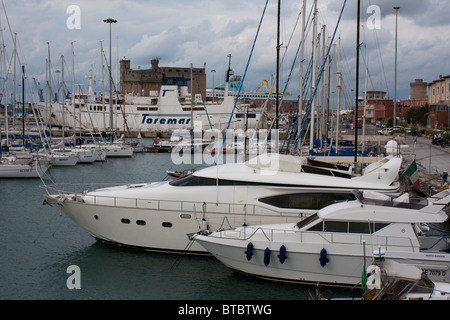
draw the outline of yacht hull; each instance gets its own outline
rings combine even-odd
[[[312,284],[322,283],[331,286],[355,286],[361,284],[362,275],[365,267],[370,265],[373,256],[364,256],[362,245],[339,252],[338,248],[333,249],[329,248],[323,261],[321,261],[321,253],[324,248],[321,244],[298,244],[278,242],[262,242],[233,240],[227,240],[206,236],[196,236],[196,240],[226,266],[236,271],[262,278],[279,281]],[[448,256],[439,255],[419,254],[415,253],[414,257],[404,254],[392,252],[386,255],[386,259],[393,260],[403,264],[415,265],[423,270],[433,281],[450,281],[450,262]],[[286,260],[281,264],[280,257],[280,247],[286,244]],[[250,262],[247,258],[247,246],[250,242],[254,245],[253,253]],[[266,247],[271,251],[267,259]],[[354,254],[358,251],[362,254]]]
[[[30,165],[5,165],[1,164],[0,167],[0,178],[39,178],[48,170],[49,166],[44,164]]]
[[[142,209],[125,207],[88,204],[66,199],[62,203],[57,196],[46,195],[47,202],[58,205],[64,213],[96,239],[107,243],[153,251],[210,255],[208,251],[198,243],[192,240],[193,235],[207,228],[217,230],[224,226],[228,227],[231,225],[236,226],[253,221],[257,223],[294,222],[299,220],[299,214],[282,217],[274,215],[269,215],[250,218],[243,213],[202,213],[191,210],[170,210],[169,207],[178,205],[160,204],[160,207],[166,206],[167,209]],[[208,225],[202,223],[202,219],[208,221]],[[198,203],[198,207],[200,212],[202,204]]]

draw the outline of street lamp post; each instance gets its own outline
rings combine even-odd
[[[396,17],[395,36],[395,74],[394,93],[394,101],[393,120],[393,127],[397,126],[396,125],[396,117],[397,97],[397,34],[398,16],[398,12],[400,8],[401,7],[396,7],[392,8],[396,11]]]
[[[211,72],[213,75],[213,104],[215,101],[215,87],[214,80],[214,76],[216,72],[216,70],[211,70]]]
[[[110,95],[109,99],[110,105],[110,119],[111,139],[111,143],[113,139],[113,102],[112,75],[111,64],[112,66],[112,59],[111,38],[111,27],[112,23],[116,23],[118,21],[117,20],[110,18],[104,20],[104,22],[109,24],[110,25],[109,32],[110,43],[109,44],[109,77],[110,81],[109,85],[110,89]]]

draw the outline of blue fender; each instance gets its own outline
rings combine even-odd
[[[270,263],[270,249],[268,248],[266,248],[264,252],[264,265],[267,267]]]
[[[253,253],[253,244],[250,242],[247,246],[247,250],[245,252],[247,260],[250,261],[252,259]]]
[[[320,260],[320,265],[323,267],[327,266],[325,265],[330,261],[327,258],[327,253],[326,249],[323,248],[320,253],[320,257],[319,262]]]
[[[279,260],[282,265],[285,261],[287,257],[286,256],[286,248],[283,244],[280,248]]]

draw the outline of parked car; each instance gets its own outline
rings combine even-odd
[[[377,134],[380,135],[393,135],[394,131],[393,128],[385,128],[381,130],[378,130]]]

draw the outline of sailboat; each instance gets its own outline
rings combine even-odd
[[[50,163],[47,161],[34,156],[26,158],[18,158],[15,154],[4,155],[1,146],[1,141],[0,144],[0,178],[41,178],[50,167]]]
[[[50,167],[49,161],[31,153],[24,157],[20,157],[15,153],[9,152],[9,147],[8,143],[9,139],[8,124],[8,115],[7,108],[5,105],[5,122],[6,140],[7,144],[5,148],[9,154],[3,155],[2,143],[0,140],[0,178],[41,178]],[[25,117],[23,111],[22,116],[22,144],[21,149],[25,149]],[[22,65],[22,85],[23,105],[24,107],[25,85],[25,67]]]

